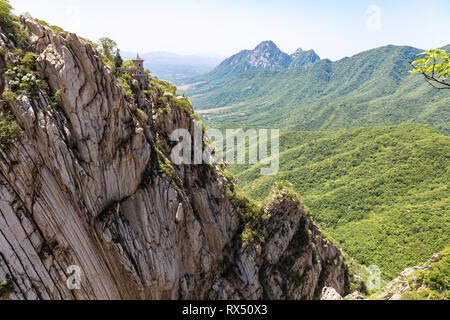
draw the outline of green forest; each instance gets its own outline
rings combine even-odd
[[[327,132],[290,131],[281,133],[280,142],[280,172],[272,176],[260,176],[260,164],[253,167],[236,165],[232,168],[244,190],[252,199],[261,200],[266,197],[275,182],[285,180],[290,181],[302,199],[309,208],[314,219],[349,255],[366,265],[378,265],[386,277],[391,278],[407,267],[419,264],[427,260],[432,254],[441,250],[445,244],[450,242],[450,219],[448,212],[450,205],[450,138],[425,125],[410,124],[401,126],[346,129]]]

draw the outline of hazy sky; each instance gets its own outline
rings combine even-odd
[[[272,40],[285,52],[292,53],[299,47],[306,49],[313,49],[323,58],[337,59],[355,54],[361,51],[388,44],[409,45],[425,49],[439,47],[450,43],[450,0],[394,0],[343,0],[339,1],[265,0],[127,0],[10,0],[17,14],[27,12],[36,17],[92,40],[107,36],[117,41],[121,49],[134,52],[167,51],[183,54],[209,54],[223,56],[229,56],[243,49],[252,49],[262,40]]]

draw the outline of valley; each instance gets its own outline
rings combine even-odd
[[[390,279],[408,266],[420,264],[450,241],[450,219],[448,212],[450,205],[449,175],[450,159],[450,138],[425,125],[410,124],[391,127],[378,127],[319,132],[289,131],[282,132],[280,139],[280,171],[274,176],[260,176],[260,165],[252,166],[233,165],[232,169],[244,191],[254,200],[263,200],[276,181],[289,181],[309,208],[314,219],[347,253],[362,264],[379,266],[384,276]]]
[[[450,207],[449,173],[450,161],[450,96],[446,90],[437,91],[416,74],[411,74],[409,62],[415,60],[422,50],[411,47],[391,45],[370,50],[335,62],[325,59],[294,67],[279,63],[283,56],[273,42],[263,42],[253,51],[244,51],[226,60],[210,73],[199,77],[186,91],[197,113],[208,125],[219,129],[234,128],[281,128],[280,147],[280,171],[274,176],[260,176],[260,165],[232,165],[231,168],[243,190],[252,198],[258,201],[263,200],[276,181],[289,181],[310,209],[315,221],[352,257],[364,265],[377,265],[388,280],[407,267],[422,263],[431,255],[450,243],[450,222],[448,214]],[[273,61],[255,62],[253,56],[272,57]],[[254,68],[245,68],[250,62],[254,62]],[[267,52],[261,53],[263,47]]]

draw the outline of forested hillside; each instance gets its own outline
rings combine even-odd
[[[379,265],[385,276],[392,277],[407,267],[423,263],[430,255],[441,250],[450,240],[450,219],[448,212],[450,205],[449,191],[450,179],[450,138],[425,125],[403,125],[391,127],[360,128],[330,132],[284,132],[281,137],[280,173],[273,176],[260,176],[259,165],[251,168],[235,166],[233,169],[245,191],[254,199],[262,200],[275,182],[283,180],[290,181],[322,228],[328,232],[350,256],[367,265]]]

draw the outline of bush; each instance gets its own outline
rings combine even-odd
[[[193,113],[193,109],[190,103],[187,98],[182,98],[184,99],[178,99],[176,100],[176,104],[178,108],[184,111],[189,115],[192,115]]]
[[[121,86],[125,89],[125,95],[124,93],[125,98],[129,101],[132,101],[134,98],[134,96],[131,88],[129,84],[126,79],[122,78],[119,78],[118,81]]]
[[[36,18],[35,20],[40,24],[43,26],[45,26],[50,27],[50,26],[46,21],[39,19]]]
[[[125,73],[121,76],[124,80],[133,81],[133,79],[131,75],[127,73]]]
[[[125,98],[130,101],[134,98],[134,97],[133,93],[131,89],[127,90],[125,92]]]
[[[144,121],[148,121],[149,117],[142,109],[138,108],[137,109],[137,113]]]
[[[114,65],[112,61],[111,61],[107,55],[103,54],[101,54],[101,57],[104,65],[110,67],[112,69],[114,69]]]
[[[19,136],[22,131],[20,127],[15,121],[11,121],[10,119],[4,119],[0,120],[0,148],[4,150],[7,149],[10,144]]]
[[[36,71],[36,55],[33,53],[29,53],[23,54],[23,51],[20,49],[15,49],[13,55],[14,53],[14,65],[4,73],[5,77],[9,80],[9,85],[12,91],[17,92],[21,92],[29,95],[33,97],[37,96],[38,91],[41,87],[42,81],[40,80]]]
[[[31,70],[36,70],[37,61],[36,54],[29,52],[30,53],[26,53],[21,60],[21,65]]]
[[[428,296],[429,296],[428,290],[424,288],[420,288],[418,291],[408,292],[404,293],[401,298],[401,300],[410,300],[408,301],[417,300],[428,300]]]
[[[53,25],[52,26],[48,26],[57,34],[61,34],[59,33],[65,34],[69,33],[60,27]]]
[[[14,287],[13,283],[8,279],[7,280],[1,281],[0,282],[0,297],[7,293],[8,291],[13,289]]]
[[[174,97],[176,94],[176,90],[177,90],[176,86],[173,85],[169,83],[159,79],[156,77],[154,77],[153,80],[154,81],[163,89],[163,91],[167,92],[173,95]]]
[[[6,102],[10,103],[14,101],[16,97],[16,94],[14,92],[8,91],[4,91],[2,94],[2,99]]]
[[[129,68],[133,69],[134,68],[134,64],[132,60],[126,60],[128,61],[124,61],[122,64],[122,68]]]
[[[233,183],[230,182],[227,187],[228,197],[232,205],[241,217],[243,221],[244,227],[240,237],[244,244],[255,245],[264,242],[265,240],[261,233],[263,224],[268,218],[263,209],[264,206],[260,203],[249,199],[242,190]],[[226,179],[230,181],[234,180],[233,176]]]
[[[62,100],[61,101],[62,90],[57,90],[51,98],[51,104],[52,108],[56,109],[60,109],[61,108]]]

